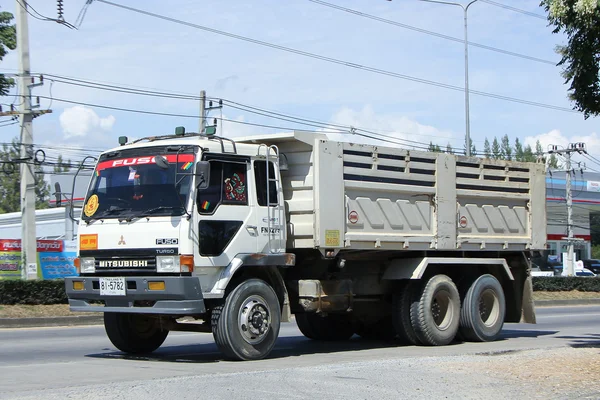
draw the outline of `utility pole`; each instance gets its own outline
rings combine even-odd
[[[549,145],[549,154],[556,153],[565,157],[566,186],[567,218],[567,240],[568,244],[567,257],[567,276],[575,276],[574,265],[574,245],[577,241],[573,233],[573,215],[572,199],[571,176],[572,171],[571,160],[571,154],[574,152],[587,154],[585,143],[570,143],[567,149],[562,149],[555,145]]]
[[[203,135],[205,128],[206,124],[206,120],[205,116],[206,112],[206,91],[201,89],[200,94],[200,112],[199,133]]]
[[[468,10],[471,5],[479,0],[471,0],[466,6],[460,3],[443,0],[420,0],[420,1],[432,3],[442,4],[461,7],[463,11],[464,29],[464,54],[465,64],[464,68],[465,76],[465,137],[466,148],[465,155],[471,157],[470,121],[469,91],[468,48]]]
[[[27,5],[27,0],[16,0],[17,22],[17,46],[19,61],[19,86],[21,97],[20,113],[21,132],[20,136],[21,148],[21,155],[20,174],[21,178],[20,187],[22,222],[22,239],[21,243],[22,261],[22,277],[29,280],[37,278],[37,253],[35,206],[36,201],[33,156],[33,115],[31,105],[31,91],[30,60],[28,30]]]
[[[32,88],[43,84],[43,77],[40,76],[38,84],[34,82],[35,78],[30,75],[30,58],[28,33],[27,0],[16,0],[16,18],[17,52],[19,60],[19,72],[18,77],[20,104],[19,111],[14,110],[12,106],[10,111],[2,112],[0,108],[0,116],[19,116],[21,130],[20,137],[20,157],[17,161],[20,165],[20,198],[22,219],[21,256],[22,263],[21,274],[23,279],[37,279],[37,252],[35,206],[36,199],[35,188],[33,140],[33,132],[32,121],[34,117],[51,112],[51,110],[33,110],[39,107],[39,99],[36,105],[32,105]]]

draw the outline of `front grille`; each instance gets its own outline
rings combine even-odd
[[[101,273],[106,275],[117,274],[137,275],[140,274],[156,274],[156,256],[162,254],[178,254],[178,249],[174,248],[168,249],[163,248],[161,249],[127,249],[83,250],[79,253],[81,257],[94,257],[95,261],[96,273]]]

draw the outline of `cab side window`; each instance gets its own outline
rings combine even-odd
[[[248,205],[248,199],[246,163],[234,163],[218,161],[210,161],[210,184],[207,189],[198,191],[197,202],[198,212],[201,214],[212,214],[219,205]]]
[[[254,172],[257,191],[257,201],[260,206],[267,206],[267,186],[269,191],[269,201],[271,206],[278,205],[276,182],[270,180],[276,177],[273,163],[269,162],[269,181],[267,185],[266,161],[254,161]]]

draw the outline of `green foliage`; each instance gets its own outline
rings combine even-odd
[[[511,146],[510,143],[509,138],[507,134],[506,134],[502,137],[501,142],[501,151],[502,159],[510,161],[511,159],[512,161],[512,155],[513,151]]]
[[[563,66],[562,74],[566,84],[570,82],[569,97],[575,104],[574,109],[583,112],[586,119],[590,116],[596,116],[600,114],[600,7],[598,0],[541,0],[540,4],[548,13],[548,20],[553,28],[553,33],[563,33],[568,39],[567,44],[557,46],[556,51],[562,58],[558,65]]]
[[[517,161],[524,161],[524,150],[522,144],[520,143],[519,138],[516,138],[515,141],[514,149],[515,159]]]
[[[591,250],[591,258],[594,259],[600,259],[600,244],[593,244]],[[593,231],[592,234],[592,243],[598,243],[599,239],[598,237],[599,235],[598,234],[594,235]]]
[[[454,154],[454,151],[450,143],[448,143],[446,147],[446,153],[450,154]]]
[[[53,172],[56,174],[64,173],[65,172],[69,172],[72,167],[71,160],[67,160],[66,162],[63,160],[62,155],[58,155],[58,158],[56,163],[53,168]]]
[[[486,158],[490,158],[491,156],[491,149],[489,141],[486,136],[484,143],[484,157]]]
[[[19,304],[36,305],[42,304],[46,305],[53,304],[66,304],[68,301],[65,291],[65,283],[61,278],[56,280],[0,280],[0,304],[9,305]]]
[[[20,146],[18,140],[14,138],[10,146],[4,144],[0,153],[0,161],[6,162],[3,168],[14,168],[13,173],[0,173],[0,213],[16,212],[20,210],[20,178],[19,169],[22,164],[14,161],[21,159],[20,152]],[[36,181],[35,189],[36,195],[36,209],[41,209],[49,207],[47,202],[50,192],[49,186],[44,180],[44,174],[41,166],[32,164],[30,161],[25,164],[30,168],[33,168]]]
[[[584,292],[600,292],[600,278],[588,277],[532,277],[533,289],[535,291],[548,291],[552,292],[561,291],[571,291],[576,290]]]
[[[494,138],[492,145],[492,157],[495,159],[500,159],[502,158],[502,154],[500,145],[497,139],[498,138]]]
[[[428,151],[431,152],[442,152],[442,151],[439,145],[434,145],[430,140],[430,143],[428,147]]]
[[[8,52],[8,50],[14,50],[16,47],[16,30],[15,25],[10,24],[13,19],[13,14],[6,12],[0,12],[0,62]],[[0,96],[7,95],[11,87],[14,86],[14,80],[11,78],[7,78],[4,74],[0,74]]]

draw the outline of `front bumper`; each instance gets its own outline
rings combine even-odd
[[[167,277],[163,276],[141,277],[125,277],[127,287],[125,296],[112,296],[100,295],[99,284],[100,277],[85,277],[65,278],[65,287],[71,311],[82,312],[111,312],[157,314],[164,314],[185,316],[189,315],[204,314],[206,310],[198,277]],[[164,281],[165,285],[165,290],[149,290],[148,282]],[[73,281],[83,282],[84,290],[74,290]],[[91,301],[104,301],[104,306],[92,305]]]

